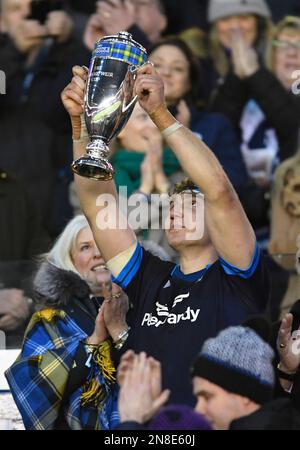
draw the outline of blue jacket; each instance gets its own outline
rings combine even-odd
[[[234,130],[229,121],[225,116],[215,113],[198,112],[195,108],[190,108],[191,116],[191,130],[199,135],[208,146],[215,154],[225,171],[238,194],[240,194],[248,183],[249,180],[244,161],[241,152],[238,140]]]

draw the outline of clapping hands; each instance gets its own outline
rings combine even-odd
[[[148,356],[143,352],[137,355],[132,350],[123,355],[118,370],[117,380],[120,385],[119,404],[119,410],[121,422],[129,421],[133,421],[144,424],[150,420],[160,409],[167,401],[170,395],[170,390],[162,390],[162,384],[161,367],[160,363],[153,358]]]

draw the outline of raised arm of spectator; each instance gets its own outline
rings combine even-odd
[[[235,192],[223,169],[211,150],[189,130],[185,127],[181,127],[166,137],[167,143],[174,152],[181,164],[184,171],[199,187],[205,196],[206,219],[212,241],[219,255],[231,264],[241,269],[248,268],[253,258],[256,242],[254,233]],[[139,70],[135,88],[140,104],[148,113],[158,128],[162,131],[175,124],[176,120],[168,110],[164,100],[163,82],[151,65],[147,65]]]
[[[118,199],[114,181],[101,182],[92,180],[75,175],[75,183],[82,209],[89,222],[99,249],[107,262],[110,259],[133,246],[136,240],[134,232],[127,225],[122,228],[118,226],[120,217],[119,216]],[[64,105],[70,116],[72,125],[74,145],[73,144],[74,159],[77,159],[83,155],[89,140],[82,120],[84,96],[85,87],[87,75],[87,70],[77,66],[73,68],[73,77],[71,83],[66,87],[62,93],[62,100]],[[105,209],[107,220],[116,223],[117,227],[108,227],[105,229],[101,229],[96,225],[98,214]],[[101,206],[97,205],[97,200],[101,194],[110,194],[108,205],[103,201]]]

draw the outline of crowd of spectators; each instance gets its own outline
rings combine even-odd
[[[293,354],[294,334],[298,329],[300,288],[297,240],[300,230],[300,1],[252,0],[64,0],[57,2],[46,0],[49,10],[39,18],[34,15],[34,0],[0,0],[0,70],[5,73],[5,93],[0,96],[0,231],[0,330],[6,332],[8,347],[20,347],[26,331],[21,357],[7,374],[17,404],[27,428],[159,429],[161,422],[170,427],[175,413],[179,425],[199,429],[300,428],[299,385],[298,375],[299,357]],[[149,220],[142,217],[139,228],[130,233],[99,236],[92,224],[95,217],[84,185],[75,181],[70,166],[78,151],[71,138],[80,144],[80,135],[73,137],[79,105],[71,105],[68,92],[86,82],[86,72],[96,40],[126,29],[147,51],[154,68],[141,74],[162,82],[169,126],[176,119],[188,134],[175,141],[176,133],[165,139],[160,114],[154,116],[142,95],[124,129],[110,145],[110,159],[114,167],[116,190],[126,186],[128,198],[136,195],[152,210],[152,224],[161,224],[164,210],[151,194],[203,194],[206,204],[208,232],[201,243],[184,244],[161,227],[149,227]],[[194,283],[192,298],[187,315],[198,314],[197,301],[209,295],[211,302],[203,305],[200,337],[182,311],[182,327],[191,343],[187,351],[179,336],[171,338],[153,320],[169,320],[170,312]],[[44,361],[49,365],[57,357],[64,366],[60,380],[41,377],[39,364],[29,370],[31,358],[38,355],[42,346],[51,357]],[[25,402],[36,413],[39,405],[29,397],[22,404],[20,395],[29,383],[38,384],[41,398],[54,382],[57,394],[47,397],[44,410],[30,416]],[[171,368],[179,354],[178,370],[182,376],[171,378]],[[246,321],[254,314],[264,314],[266,320]],[[194,395],[187,377],[191,369]],[[196,158],[196,149],[203,151],[203,160]],[[100,308],[99,298],[110,298]],[[105,193],[104,184],[99,183],[99,193]],[[93,361],[85,365],[86,352]],[[198,287],[203,277],[207,288]],[[225,352],[232,345],[236,354]],[[57,349],[57,338],[64,344]],[[231,198],[232,186],[237,196]]]

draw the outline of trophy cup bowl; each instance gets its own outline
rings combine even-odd
[[[72,163],[72,170],[78,175],[93,179],[106,181],[113,178],[114,170],[108,159],[109,151],[108,143],[119,134],[126,124],[136,103],[137,97],[133,95],[134,85],[137,69],[146,63],[148,58],[146,51],[141,45],[134,41],[129,33],[121,31],[118,35],[105,37],[99,40],[95,45],[89,70],[85,95],[84,108],[84,118],[91,141],[87,146],[85,155]]]

